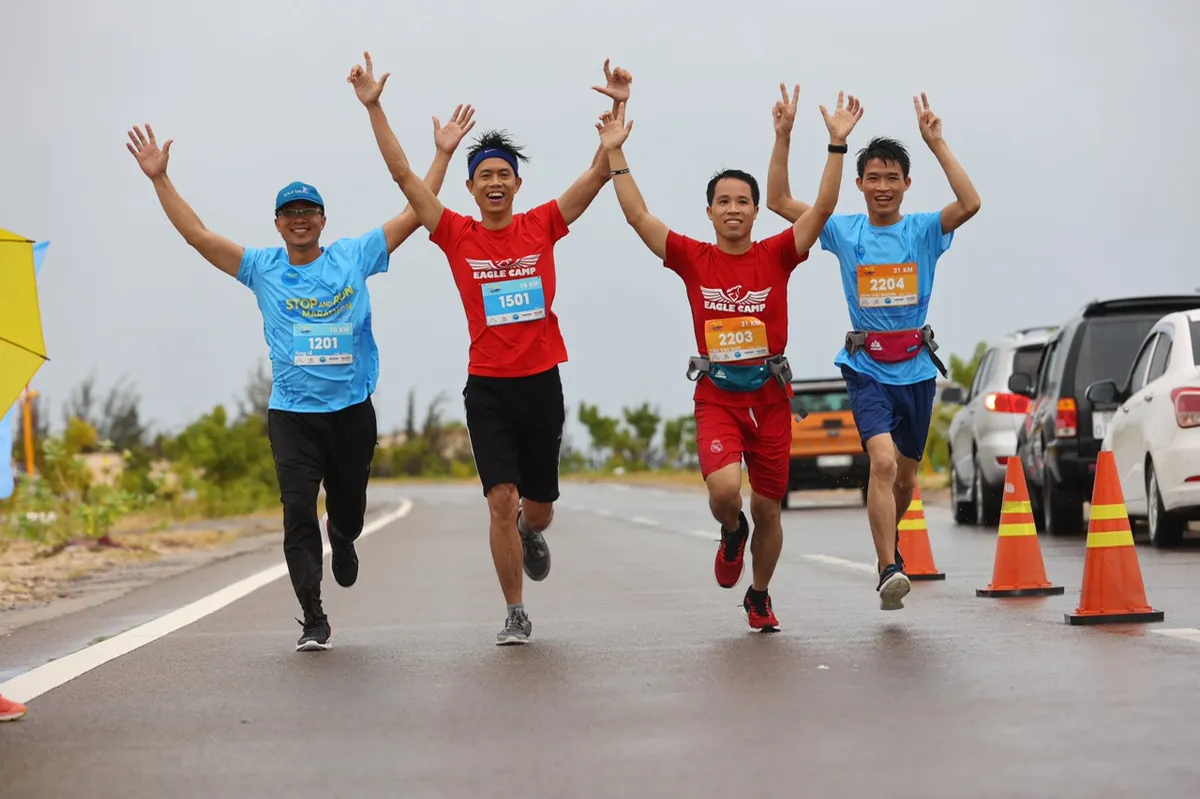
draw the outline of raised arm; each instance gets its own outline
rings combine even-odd
[[[930,109],[926,94],[922,93],[919,100],[914,96],[914,103],[923,139],[934,154],[946,175],[956,199],[945,207],[941,213],[942,234],[947,234],[954,231],[979,212],[981,205],[981,200],[974,186],[942,137],[942,122]]]
[[[169,220],[187,243],[209,262],[225,273],[237,278],[245,248],[207,229],[196,213],[181,197],[166,174],[170,150],[173,139],[168,139],[160,150],[152,128],[147,122],[145,135],[137,125],[128,134],[131,142],[126,145],[154,187],[161,205]]]
[[[776,102],[773,111],[775,138],[768,169],[766,193],[766,207],[791,223],[795,223],[811,206],[791,196],[788,172],[788,161],[791,134],[795,118],[800,88],[798,84],[794,86],[794,96],[789,100],[785,85],[781,81],[780,86],[782,100]]]
[[[862,115],[863,109],[858,99],[851,95],[847,105],[843,91],[839,93],[835,112],[831,115],[823,104],[820,109],[829,132],[829,153],[814,204],[800,215],[793,225],[793,233],[798,254],[807,252],[818,239],[825,224],[835,210],[839,196],[848,137]]]
[[[621,208],[627,221],[650,250],[661,260],[666,260],[668,229],[666,225],[650,213],[629,169],[622,147],[632,129],[633,121],[625,122],[625,105],[620,103],[616,113],[605,112],[596,126],[600,134],[602,150],[606,151],[609,169],[614,173],[613,183]]]
[[[435,156],[424,181],[435,195],[439,194],[451,159],[458,145],[475,124],[471,118],[475,110],[469,105],[464,109],[460,103],[456,108],[447,124],[442,126],[437,116],[433,117],[436,151]],[[410,204],[405,206],[404,211],[384,224],[383,228],[389,253],[393,251],[422,225],[415,211]]]
[[[590,166],[558,199],[559,208],[568,226],[578,219],[589,206],[610,178],[608,159],[602,147],[598,147]],[[630,96],[631,74],[623,68],[610,69],[610,59],[605,59],[604,66],[606,86],[595,86],[591,88],[612,99],[614,115],[620,103],[626,103]]]
[[[393,179],[399,186],[416,214],[418,220],[430,233],[434,232],[442,216],[443,206],[435,193],[412,169],[408,159],[391,129],[380,103],[380,96],[390,73],[384,73],[377,82],[373,74],[373,65],[369,52],[364,52],[365,66],[354,65],[347,80],[354,86],[357,97],[367,109],[378,147]]]

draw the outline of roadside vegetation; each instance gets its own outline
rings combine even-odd
[[[114,546],[113,532],[122,529],[161,529],[173,523],[244,516],[273,511],[279,508],[278,489],[266,427],[270,380],[268,368],[260,364],[230,408],[220,404],[174,433],[154,431],[143,417],[136,388],[121,379],[102,394],[93,375],[83,380],[63,403],[60,426],[52,427],[46,397],[35,398],[32,412],[34,475],[25,475],[24,424],[15,424],[12,456],[17,480],[13,496],[0,502],[0,549],[16,539],[35,543],[40,556],[52,555],[70,545]],[[649,400],[607,416],[598,406],[582,402],[573,411],[588,440],[577,443],[565,434],[561,468],[566,479],[607,479],[700,486],[692,416],[664,417]],[[416,391],[409,391],[404,424],[394,432],[381,431],[372,474],[378,480],[473,480],[476,473],[464,424],[447,416],[447,395],[439,394],[419,408]],[[937,486],[946,470],[946,432],[957,406],[935,408],[923,485]],[[983,350],[981,344],[969,359],[950,357],[951,380],[969,387]]]

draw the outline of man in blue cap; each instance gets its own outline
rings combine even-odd
[[[321,604],[322,528],[331,543],[333,576],[340,586],[349,587],[357,580],[358,559],[354,544],[364,525],[367,484],[377,438],[376,415],[371,400],[379,372],[379,355],[372,331],[372,313],[366,278],[388,271],[390,254],[421,226],[411,207],[358,238],[343,238],[323,247],[319,240],[326,223],[325,202],[314,186],[296,181],[280,190],[275,201],[275,226],[284,242],[284,247],[246,248],[208,230],[175,189],[166,173],[172,139],[159,148],[151,126],[130,130],[128,148],[154,187],[165,214],[182,236],[205,259],[256,293],[273,372],[268,428],[283,505],[284,552],[293,587],[304,614],[297,651],[330,649],[331,626]],[[435,120],[436,157],[425,179],[432,191],[439,193],[450,159],[464,135],[474,127],[472,107],[459,105],[445,127]],[[321,481],[325,486],[327,514],[319,520],[316,510]]]

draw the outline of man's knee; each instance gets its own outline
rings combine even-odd
[[[541,532],[548,528],[553,520],[554,508],[552,503],[533,501],[523,498],[520,503],[520,510],[522,525],[526,530],[533,532]]]
[[[911,495],[915,489],[918,463],[904,456],[896,458],[896,472],[894,486],[894,490],[897,494],[906,495]]]
[[[740,460],[726,465],[709,474],[705,479],[708,488],[711,504],[718,508],[735,508],[740,501],[741,483],[741,471]]]
[[[515,522],[519,506],[519,493],[515,484],[509,483],[500,483],[490,488],[486,495],[490,513],[493,519]]]
[[[754,492],[751,496],[750,510],[752,519],[756,528],[759,528],[779,522],[781,517],[781,500],[776,498]]]
[[[898,468],[896,452],[890,435],[882,434],[871,438],[867,442],[867,449],[870,461],[870,480],[874,483],[890,486],[894,486],[897,478]]]

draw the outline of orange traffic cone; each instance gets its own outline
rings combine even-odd
[[[938,571],[935,565],[931,549],[919,486],[914,486],[913,498],[907,510],[898,523],[898,544],[900,553],[904,563],[904,573],[911,580],[945,580],[945,574]]]
[[[976,595],[984,597],[1008,597],[1061,595],[1065,592],[1064,587],[1053,585],[1047,578],[1021,461],[1014,457],[1008,459],[992,580],[986,589],[976,589]]]
[[[1164,612],[1152,608],[1148,603],[1125,504],[1112,451],[1102,450],[1098,457],[1090,516],[1080,602],[1075,614],[1065,614],[1066,623],[1074,625],[1109,623],[1164,621]]]

